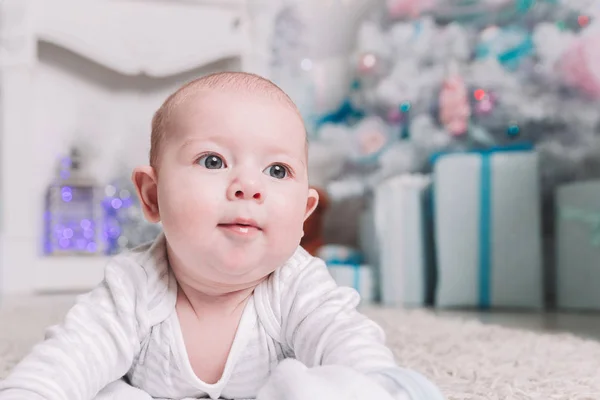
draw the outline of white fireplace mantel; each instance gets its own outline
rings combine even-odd
[[[87,289],[101,280],[106,258],[47,257],[41,256],[43,203],[44,190],[52,178],[57,154],[64,151],[75,133],[83,130],[90,137],[103,139],[97,164],[113,166],[116,158],[135,159],[145,157],[149,123],[152,112],[169,93],[182,83],[200,74],[224,68],[235,68],[267,75],[268,32],[259,27],[272,15],[268,1],[231,0],[0,0],[0,295],[41,291]]]

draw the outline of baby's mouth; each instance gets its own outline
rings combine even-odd
[[[258,233],[262,230],[255,221],[251,220],[241,219],[237,219],[235,220],[226,222],[218,224],[218,227],[237,234],[248,235]]]

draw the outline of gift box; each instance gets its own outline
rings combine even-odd
[[[559,308],[572,309],[600,309],[600,291],[598,287],[600,280],[600,181],[580,182],[564,185],[558,188],[556,192],[556,233],[557,285],[557,304]]]
[[[515,145],[460,153],[436,155],[432,160],[434,164],[434,200],[435,234],[438,278],[435,304],[442,307],[455,306],[473,306],[481,308],[498,307],[541,308],[543,304],[543,280],[541,254],[541,219],[538,157],[530,145]]]
[[[416,175],[400,175],[386,180],[375,187],[372,198],[361,220],[362,244],[365,254],[372,258],[367,261],[377,267],[381,303],[388,306],[421,306],[432,303],[435,282],[428,213],[429,209],[428,190],[431,185],[431,176]]]
[[[363,263],[363,258],[360,252],[347,246],[335,245],[326,245],[319,248],[318,257],[324,260],[332,277],[339,286],[353,287],[360,295],[362,304],[371,303],[375,300],[375,281],[372,268],[370,266]]]

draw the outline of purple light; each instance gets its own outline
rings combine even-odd
[[[117,226],[116,226],[108,229],[108,236],[111,238],[115,239],[119,237],[121,233],[120,230],[121,229]]]
[[[85,229],[83,234],[86,239],[92,239],[94,236],[94,231],[91,229]]]
[[[66,238],[61,238],[59,241],[59,246],[62,248],[68,248],[70,244],[70,240]]]
[[[92,253],[96,252],[97,248],[97,247],[96,243],[92,242],[89,242],[87,246],[87,251]]]
[[[61,164],[63,168],[67,169],[71,167],[72,162],[70,157],[63,157],[61,160]]]
[[[78,239],[76,243],[77,248],[81,250],[85,249],[88,242],[84,239]]]
[[[111,206],[115,209],[119,209],[123,204],[122,200],[118,198],[114,198],[111,202]]]
[[[74,233],[72,229],[68,228],[64,230],[63,233],[64,238],[70,239],[72,238]]]
[[[81,221],[80,224],[81,227],[86,230],[90,228],[92,224],[90,220],[86,219],[85,219]]]
[[[72,190],[70,187],[66,186],[61,188],[61,193],[63,201],[68,202],[70,202],[71,201],[73,197]]]

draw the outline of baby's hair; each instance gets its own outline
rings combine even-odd
[[[161,146],[164,142],[169,125],[169,121],[174,110],[183,103],[191,96],[203,90],[222,89],[246,92],[258,92],[287,106],[291,107],[301,118],[300,113],[295,104],[291,99],[279,86],[267,79],[255,74],[243,72],[219,72],[198,78],[186,84],[170,95],[156,112],[152,120],[151,145],[149,158],[150,164],[156,171],[159,163],[160,150]]]

